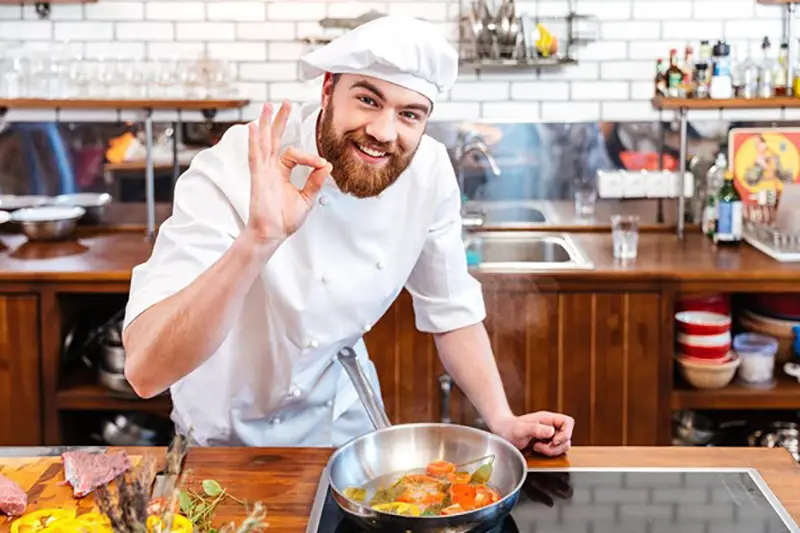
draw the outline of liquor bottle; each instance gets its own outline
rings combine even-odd
[[[775,75],[775,86],[774,88],[776,96],[786,96],[788,92],[787,87],[791,85],[788,79],[788,65],[789,61],[788,50],[788,43],[785,42],[781,44],[778,59],[778,64]]]
[[[683,83],[684,73],[678,63],[678,54],[677,49],[672,49],[670,52],[670,65],[667,71],[667,86],[669,98],[680,98],[685,96],[683,92]]]
[[[687,45],[685,49],[685,53],[682,66],[683,74],[682,87],[683,95],[687,97],[692,97],[694,92],[694,54],[692,46]]]
[[[725,182],[719,192],[717,199],[717,220],[715,233],[713,239],[715,243],[726,243],[737,244],[741,242],[743,231],[743,206],[741,198],[735,187],[733,180],[733,175],[729,170],[725,177]]]
[[[657,61],[655,81],[655,96],[667,96],[667,89],[666,68],[663,61],[660,57]]]

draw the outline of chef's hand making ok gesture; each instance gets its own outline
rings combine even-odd
[[[325,180],[332,170],[332,165],[323,158],[306,154],[293,147],[283,150],[281,142],[291,109],[291,104],[285,101],[272,122],[272,104],[264,104],[259,120],[249,124],[249,165],[251,177],[251,192],[249,218],[247,227],[259,243],[277,245],[299,229],[305,220]],[[291,172],[298,164],[313,168],[304,186],[299,190],[290,180]]]

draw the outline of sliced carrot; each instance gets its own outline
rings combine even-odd
[[[426,473],[431,476],[436,477],[443,477],[450,473],[455,471],[455,464],[442,460],[433,462],[427,465],[426,469]]]

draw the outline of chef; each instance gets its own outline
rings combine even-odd
[[[523,414],[510,411],[483,322],[485,311],[480,284],[468,273],[461,233],[460,194],[445,147],[424,133],[438,96],[452,87],[457,77],[457,54],[435,27],[414,18],[389,15],[365,24],[300,59],[300,72],[305,80],[322,77],[321,104],[297,111],[284,102],[276,113],[266,104],[259,120],[231,127],[215,146],[198,154],[175,185],[173,214],[160,228],[150,259],[134,268],[124,323],[125,375],[138,394],[146,399],[170,389],[176,430],[202,445],[289,446],[337,446],[374,429],[336,353],[350,345],[378,394],[381,387],[362,338],[406,288],[413,297],[416,328],[432,334],[445,369],[478,410],[490,430],[522,448],[529,447],[548,456],[568,451],[574,422],[569,416],[547,412]],[[414,353],[403,354],[413,366]]]

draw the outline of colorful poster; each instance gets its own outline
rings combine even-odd
[[[729,164],[733,172],[736,188],[745,203],[758,203],[759,196],[765,197],[764,193],[774,193],[769,195],[772,199],[780,195],[785,183],[800,183],[800,128],[735,128],[729,132]]]

